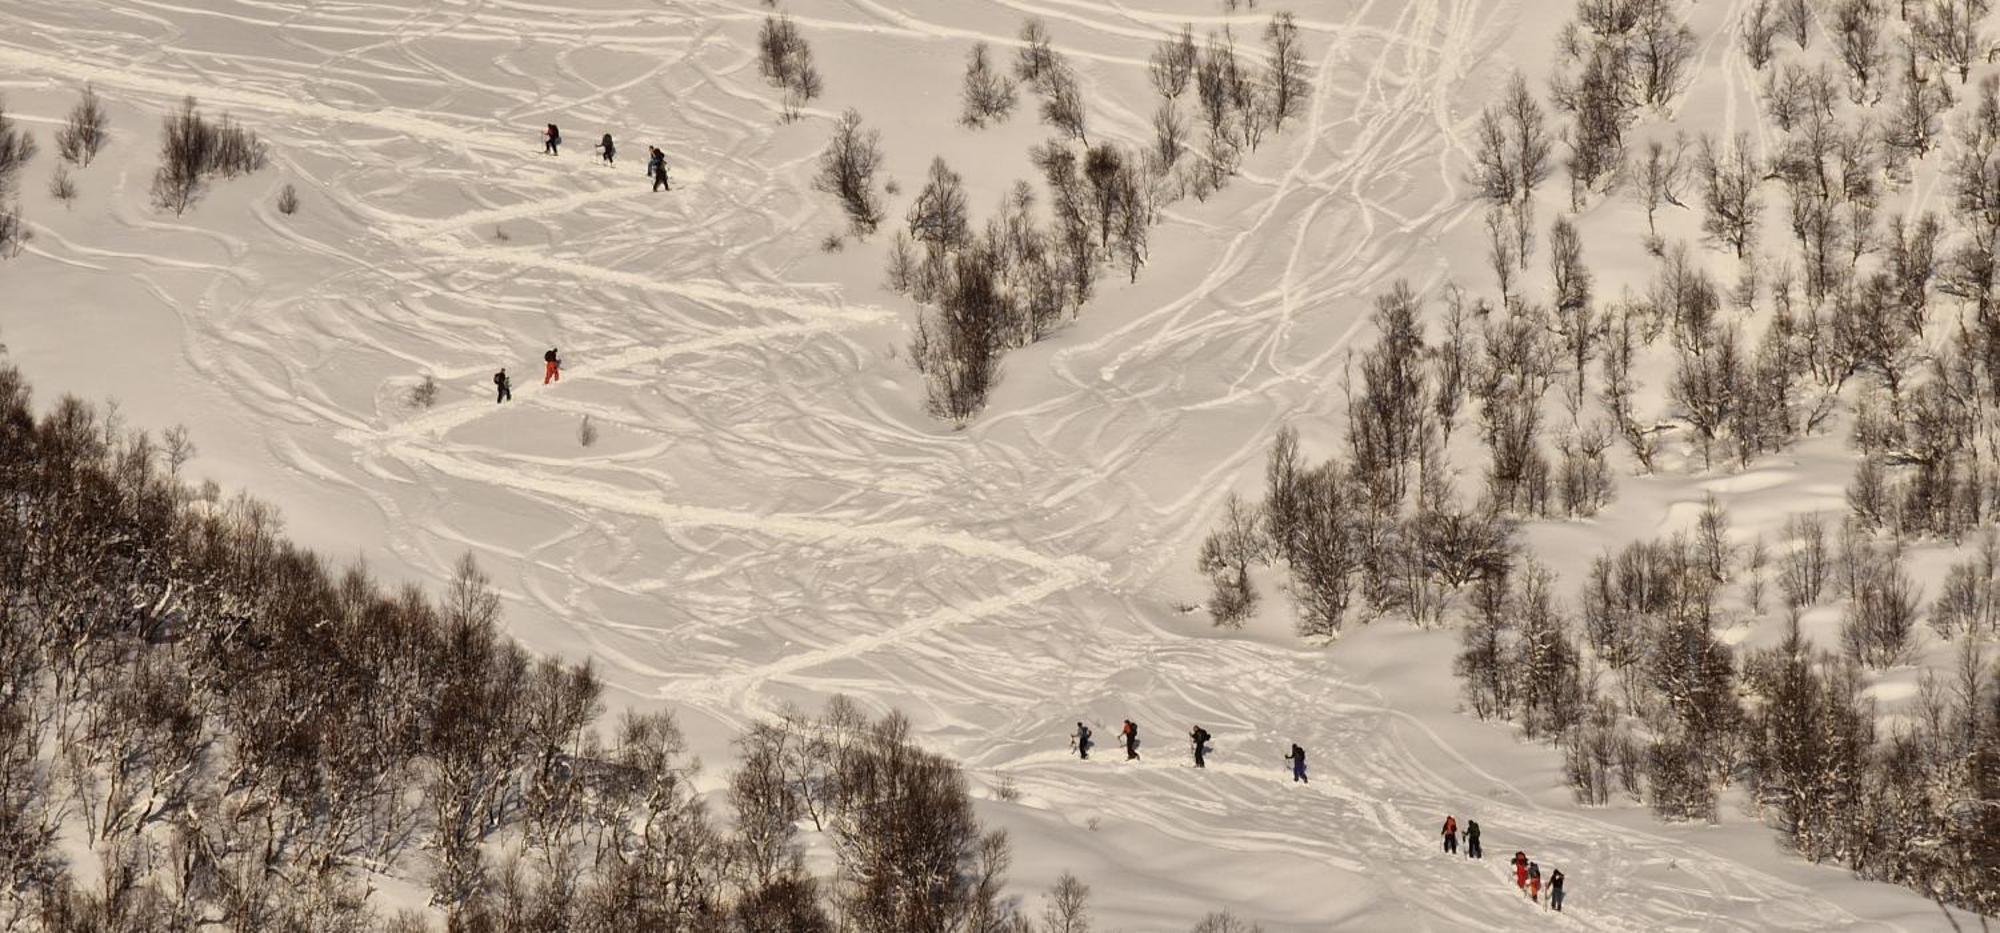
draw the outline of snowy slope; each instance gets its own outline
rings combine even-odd
[[[1540,62],[1568,5],[1521,0],[1296,0],[1316,89],[1305,119],[1264,147],[1216,199],[1176,203],[1136,286],[1105,275],[1102,296],[1057,338],[1010,355],[988,413],[960,432],[924,416],[905,349],[910,307],[880,287],[881,241],[818,252],[841,218],[809,179],[831,117],[850,105],[883,130],[899,215],[933,154],[963,171],[981,215],[1031,169],[1032,100],[1000,129],[958,127],[958,69],[975,39],[1008,53],[1022,16],[1039,15],[1083,75],[1095,133],[1142,141],[1153,101],[1143,71],[1150,44],[1180,23],[1234,24],[1247,49],[1276,1],[1230,16],[1213,0],[785,0],[816,52],[829,92],[797,123],[783,124],[753,56],[764,7],[749,0],[346,0],[13,0],[0,6],[0,90],[42,138],[87,80],[112,104],[113,146],[84,172],[73,210],[41,193],[50,156],[34,164],[24,201],[36,236],[23,256],[0,264],[0,341],[43,391],[117,397],[136,425],[189,424],[202,450],[194,471],[277,502],[302,542],[428,584],[470,549],[508,594],[511,632],[535,650],[596,659],[619,704],[675,709],[717,777],[728,762],[727,730],[790,701],[810,704],[839,691],[911,714],[924,741],[963,760],[982,783],[1011,776],[1022,796],[982,814],[1015,833],[1017,887],[1029,902],[1065,867],[1091,883],[1105,928],[1172,931],[1223,905],[1272,929],[1923,930],[1947,919],[1918,895],[1799,863],[1738,814],[1721,827],[1659,827],[1641,812],[1580,813],[1558,785],[1553,754],[1455,713],[1449,635],[1382,625],[1321,650],[1279,631],[1224,636],[1176,606],[1198,599],[1191,558],[1227,491],[1254,488],[1268,438],[1285,421],[1322,443],[1334,439],[1341,365],[1376,293],[1400,276],[1425,289],[1476,267],[1473,211],[1460,182],[1467,128],[1518,58]],[[273,168],[218,186],[185,218],[146,204],[159,117],[184,94],[233,113],[273,143]],[[1501,881],[1501,861],[1519,847],[1570,876],[1572,913],[1545,918]],[[1661,527],[1691,486],[1620,504],[1628,527],[1587,529],[1570,559]],[[1480,819],[1492,859],[1448,861],[1432,835],[1446,812]],[[664,145],[677,172],[673,194],[649,194],[641,169],[646,144]],[[1111,733],[1130,716],[1148,735],[1143,764],[1113,762]],[[1180,734],[1197,721],[1217,736],[1209,771],[1188,769]],[[1102,760],[1075,762],[1062,738],[1079,718],[1098,727]],[[1278,757],[1293,740],[1312,750],[1312,785],[1290,785]],[[540,351],[554,344],[570,362],[561,385],[536,384]],[[487,376],[504,364],[516,378],[516,401],[496,408]],[[434,409],[412,408],[407,390],[427,373],[444,389]],[[596,165],[587,148],[605,130],[620,141],[619,166]],[[565,154],[539,156],[540,125],[564,126]],[[291,218],[271,205],[288,181],[305,203]],[[1740,67],[1724,36],[1704,51],[1715,67]],[[1803,495],[1836,495],[1845,475],[1832,472]],[[575,439],[583,415],[602,431],[592,448]]]

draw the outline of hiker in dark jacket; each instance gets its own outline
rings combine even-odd
[[[1194,764],[1196,768],[1205,768],[1205,757],[1208,742],[1211,737],[1209,733],[1201,727],[1197,725],[1191,730],[1190,737],[1193,749]]]
[[[1564,875],[1560,869],[1555,869],[1548,880],[1549,899],[1550,908],[1560,913],[1563,909],[1564,891]]]
[[[668,177],[668,173],[663,151],[656,147],[649,147],[650,151],[647,168],[647,173],[653,181],[653,186],[652,190],[656,192],[664,188],[671,192],[671,187]]]
[[[511,399],[511,382],[504,368],[493,375],[493,381],[497,389],[496,404],[503,403]]]
[[[616,150],[612,134],[605,133],[599,146],[603,160],[607,165],[614,164]]]
[[[1076,725],[1076,731],[1072,734],[1073,746],[1078,752],[1081,760],[1088,760],[1091,746],[1091,730],[1079,721]]]
[[[1465,832],[1465,853],[1468,858],[1478,859],[1482,858],[1480,839],[1480,828],[1476,820],[1467,820]]]
[[[1295,743],[1291,747],[1290,754],[1284,759],[1291,763],[1293,779],[1297,783],[1309,783],[1306,768],[1306,755],[1302,747]]]
[[[546,126],[544,135],[545,141],[545,154],[558,155],[561,141],[559,130],[556,124],[551,123]]]

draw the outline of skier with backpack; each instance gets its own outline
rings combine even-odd
[[[544,353],[545,369],[544,385],[560,381],[560,372],[561,362],[556,348],[552,348]]]
[[[1443,825],[1442,834],[1444,851],[1449,854],[1457,854],[1457,841],[1458,827],[1454,816],[1448,814]]]
[[[1480,842],[1480,829],[1477,821],[1468,819],[1465,831],[1465,853],[1468,858],[1477,859],[1483,859]]]
[[[1306,754],[1301,746],[1294,743],[1285,759],[1291,763],[1293,779],[1295,783],[1309,783],[1306,768]]]
[[[1190,737],[1193,750],[1194,764],[1196,768],[1205,768],[1205,757],[1207,743],[1211,737],[1209,733],[1197,724],[1190,733]]]
[[[1127,718],[1123,723],[1120,734],[1123,737],[1128,760],[1138,760],[1140,756],[1138,750],[1138,730],[1136,724]]]
[[[1550,908],[1557,912],[1561,912],[1563,908],[1564,892],[1564,876],[1560,868],[1552,871],[1548,885],[1550,900],[1549,904]]]
[[[657,192],[664,188],[671,192],[671,187],[668,177],[668,173],[663,151],[656,147],[649,147],[649,158],[646,172],[653,181],[653,191]]]
[[[612,134],[607,132],[603,136],[598,147],[604,162],[608,165],[614,164],[615,154],[615,146]]]
[[[1527,890],[1532,901],[1539,903],[1539,895],[1542,885],[1542,875],[1537,863],[1530,861],[1527,867]]]
[[[1079,721],[1076,725],[1076,730],[1072,735],[1073,748],[1077,751],[1081,760],[1088,760],[1091,743],[1091,730]]]
[[[544,134],[545,140],[545,154],[552,155],[558,155],[561,141],[559,130],[556,124],[551,123],[546,126]]]
[[[1524,852],[1518,850],[1510,863],[1514,869],[1518,888],[1525,889],[1527,882],[1529,861]]]
[[[511,381],[503,367],[502,369],[494,374],[493,381],[497,389],[496,405],[511,400]]]

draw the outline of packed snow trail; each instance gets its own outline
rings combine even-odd
[[[850,105],[883,130],[903,210],[934,150],[965,172],[981,214],[1015,177],[1032,177],[1033,98],[1004,126],[980,136],[955,127],[957,69],[973,40],[1011,50],[1021,16],[1041,16],[1086,82],[1095,137],[1142,145],[1153,103],[1143,70],[1152,42],[1183,22],[1255,37],[1268,11],[1225,13],[1211,0],[798,0],[788,5],[818,54],[829,91],[799,123],[782,124],[753,56],[764,6],[715,0],[312,4],[294,0],[18,0],[0,8],[0,65],[18,78],[8,109],[49,124],[88,80],[114,105],[113,147],[81,177],[87,194],[74,213],[35,208],[32,251],[0,269],[29,305],[96,309],[113,333],[76,335],[72,319],[7,311],[0,325],[38,385],[128,396],[137,418],[193,426],[205,467],[283,505],[294,528],[337,556],[362,547],[380,572],[439,579],[470,550],[505,588],[513,633],[534,649],[594,658],[619,703],[675,709],[712,764],[730,760],[724,729],[838,692],[910,713],[924,741],[965,761],[977,781],[1012,778],[1022,803],[982,810],[1014,829],[1024,892],[1088,858],[1103,927],[1172,931],[1223,905],[1272,929],[1897,930],[1825,903],[1821,892],[1776,877],[1777,852],[1732,861],[1679,830],[1644,831],[1536,802],[1546,795],[1472,762],[1315,647],[1214,635],[1173,605],[1197,597],[1191,557],[1220,498],[1250,477],[1280,422],[1330,420],[1341,404],[1337,373],[1377,294],[1399,277],[1425,288],[1446,276],[1435,245],[1469,216],[1458,180],[1466,129],[1503,72],[1495,54],[1533,5],[1504,0],[1302,0],[1295,8],[1312,57],[1310,106],[1210,202],[1176,202],[1135,287],[1111,273],[1072,329],[1010,357],[992,409],[960,432],[924,416],[905,357],[907,302],[878,288],[882,238],[819,252],[842,218],[809,179],[831,115]],[[153,126],[184,94],[238,117],[273,143],[273,169],[226,183],[185,218],[147,208]],[[630,153],[661,143],[676,171],[674,192],[652,194],[638,163],[606,168],[581,148],[547,159],[535,135],[553,121],[584,141],[610,130]],[[171,393],[153,393],[146,363],[67,370],[68,347],[93,340],[114,351],[141,331],[177,348]],[[1569,874],[1570,910],[1558,918],[1527,904],[1502,873],[1516,847]],[[1112,724],[1129,715],[1149,733],[1144,761],[1127,765],[1099,728],[1101,758],[1079,763],[1060,751],[1075,720]],[[1475,863],[1438,853],[1434,826],[1448,812],[1481,820],[1490,859]],[[1208,770],[1192,770],[1178,734],[1197,721],[1217,735]],[[1311,785],[1291,785],[1279,758],[1293,740],[1311,753]],[[548,345],[571,361],[552,387],[528,379]],[[503,364],[518,376],[513,402],[495,406],[488,377]],[[267,206],[286,180],[306,198],[293,218]],[[408,400],[426,374],[441,388],[428,409]],[[586,449],[575,432],[586,415],[601,435]]]

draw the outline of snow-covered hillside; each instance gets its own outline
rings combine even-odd
[[[200,450],[189,471],[275,502],[300,542],[433,588],[470,551],[505,592],[509,632],[533,650],[598,663],[614,707],[673,710],[716,778],[738,728],[791,702],[813,708],[835,693],[909,714],[923,743],[964,762],[987,797],[980,815],[1014,835],[1013,885],[1031,905],[1064,869],[1089,882],[1102,929],[1175,931],[1224,906],[1270,930],[1918,930],[1948,928],[1954,916],[1914,893],[1800,861],[1738,808],[1717,825],[1658,825],[1643,808],[1576,808],[1551,750],[1459,713],[1451,634],[1390,622],[1354,630],[1332,647],[1303,645],[1280,622],[1224,632],[1184,607],[1203,598],[1193,559],[1229,492],[1257,490],[1269,440],[1283,423],[1330,449],[1343,418],[1342,368],[1378,293],[1400,278],[1422,291],[1485,277],[1479,210],[1465,181],[1475,120],[1518,66],[1540,74],[1571,4],[1530,0],[1270,0],[1230,13],[1220,0],[779,0],[812,44],[827,90],[790,123],[758,70],[756,0],[12,0],[0,6],[0,85],[8,113],[46,140],[86,82],[106,99],[113,133],[68,207],[45,193],[49,154],[30,164],[21,200],[34,238],[0,269],[0,342],[43,393],[117,399],[134,425],[187,424]],[[1300,119],[1262,145],[1223,192],[1170,205],[1135,284],[1109,272],[1073,325],[1010,355],[986,411],[961,429],[928,416],[907,347],[914,306],[881,285],[886,243],[935,155],[960,171],[982,222],[1016,179],[1040,180],[1027,150],[1050,134],[1027,105],[995,128],[960,126],[959,76],[973,41],[1010,56],[1023,17],[1040,17],[1081,77],[1094,133],[1145,146],[1154,99],[1145,69],[1152,45],[1187,21],[1199,32],[1230,23],[1248,47],[1276,7],[1297,14],[1314,90]],[[1706,491],[1725,495],[1739,517],[1837,505],[1850,468],[1835,439],[1817,438],[1775,467],[1629,484],[1612,514],[1531,535],[1566,581],[1604,548],[1687,525]],[[161,117],[189,94],[270,142],[272,166],[229,181],[180,217],[149,205]],[[851,106],[880,131],[896,195],[883,234],[823,251],[846,221],[811,179],[834,118]],[[1754,107],[1732,26],[1744,1],[1701,0],[1701,108]],[[1559,918],[1527,903],[1502,875],[1517,848],[1569,876],[1569,910]],[[1485,862],[1445,857],[1435,835],[1446,813],[1481,822]],[[1145,730],[1144,761],[1120,762],[1111,737],[1126,717]],[[1208,769],[1192,770],[1181,735],[1198,723],[1216,736]],[[674,190],[648,191],[645,146],[667,151]],[[1101,754],[1079,763],[1065,739],[1079,719],[1096,728]],[[1311,752],[1311,784],[1292,784],[1281,757],[1294,741]],[[558,385],[534,379],[549,346],[568,361]],[[542,156],[539,132],[554,121],[568,139],[562,156]],[[619,141],[617,165],[601,165],[589,145],[607,131]],[[515,400],[496,406],[489,376],[506,366]],[[432,407],[410,401],[426,375],[440,387]],[[302,200],[293,216],[273,206],[286,183]]]

